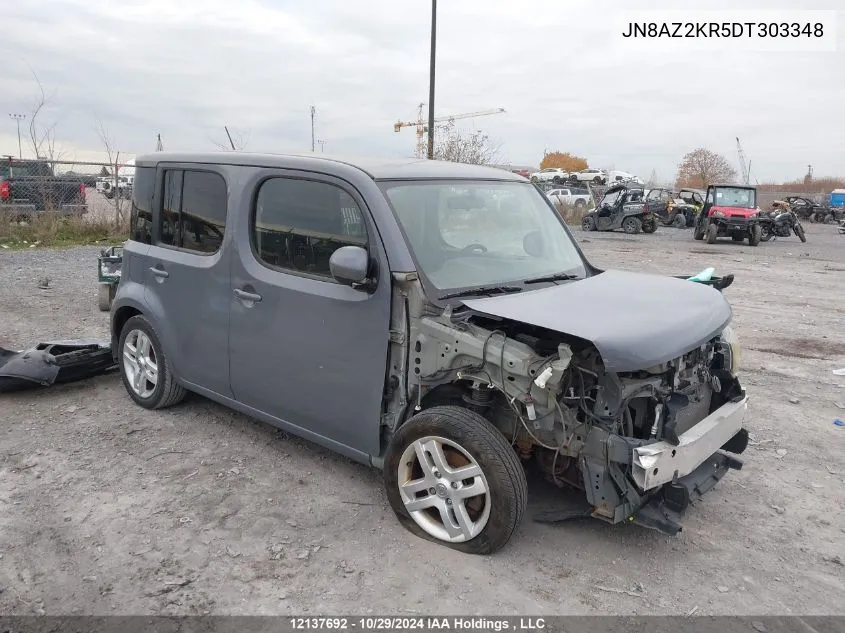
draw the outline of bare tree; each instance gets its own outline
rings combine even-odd
[[[55,161],[61,160],[64,153],[56,145],[55,133],[56,121],[49,124],[42,123],[42,115],[48,101],[43,85],[34,70],[30,69],[32,73],[38,89],[38,95],[34,101],[30,111],[29,122],[29,140],[36,159],[45,159],[50,162],[51,168],[55,168]]]
[[[677,174],[677,186],[681,187],[704,188],[711,184],[719,182],[729,182],[735,180],[737,174],[735,170],[724,156],[703,148],[698,148],[686,154],[683,158]]]
[[[241,151],[245,149],[248,143],[248,133],[246,136],[230,130],[227,126],[223,126],[226,134],[226,143],[221,143],[211,138],[212,143],[219,149],[225,151]]]
[[[492,144],[488,135],[479,130],[466,134],[457,129],[454,122],[450,122],[437,126],[438,132],[435,137],[434,152],[434,159],[453,162],[481,165],[489,165],[499,161],[499,147]]]
[[[103,145],[108,158],[108,162],[112,168],[112,197],[115,213],[114,218],[115,226],[120,226],[125,216],[125,208],[129,189],[120,187],[120,151],[117,150],[112,136],[101,120],[97,117],[97,133]]]

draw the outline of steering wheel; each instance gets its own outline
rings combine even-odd
[[[460,254],[478,253],[486,253],[488,249],[483,245],[479,243],[471,243],[461,249]]]

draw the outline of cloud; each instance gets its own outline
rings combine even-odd
[[[327,152],[402,155],[414,152],[414,128],[392,131],[395,120],[414,120],[419,102],[427,101],[430,3],[426,0],[315,0],[309,3],[277,0],[150,0],[122,4],[107,0],[46,0],[4,7],[0,107],[25,114],[37,91],[30,68],[38,74],[50,98],[43,120],[57,123],[57,139],[75,155],[93,156],[102,148],[95,130],[100,119],[125,155],[152,151],[160,132],[166,149],[205,150],[226,139],[223,125],[248,138],[250,151],[303,151],[311,148],[310,105],[317,107],[316,132]],[[624,48],[614,30],[614,16],[650,5],[623,0],[574,4],[548,0],[504,1],[463,0],[438,3],[436,98],[438,115],[505,107],[507,113],[462,121],[461,126],[484,129],[499,144],[506,159],[519,164],[538,164],[544,148],[571,151],[589,158],[590,164],[671,178],[683,153],[703,145],[736,160],[735,137],[739,135],[760,180],[799,178],[812,163],[816,174],[841,174],[845,148],[830,141],[844,92],[834,79],[843,61],[843,35],[837,34],[840,51],[825,53],[740,52],[730,48],[714,52]],[[709,2],[706,6],[728,21],[732,9],[790,8],[784,1]],[[12,120],[0,134],[0,153],[18,153]],[[703,9],[703,0],[667,4]],[[830,9],[831,4],[804,2],[805,8]]]

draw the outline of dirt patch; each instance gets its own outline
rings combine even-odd
[[[768,347],[749,347],[748,349],[765,353],[775,354],[780,356],[798,358],[818,360],[828,360],[845,355],[845,344],[825,340],[804,338],[796,339],[782,338],[777,340],[782,344]],[[796,306],[805,304],[792,304]]]

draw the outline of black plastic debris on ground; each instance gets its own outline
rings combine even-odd
[[[103,374],[116,368],[110,344],[104,341],[86,339],[44,342],[24,351],[14,351],[0,348],[0,392],[7,392],[39,387],[45,387],[58,383],[67,383]]]

